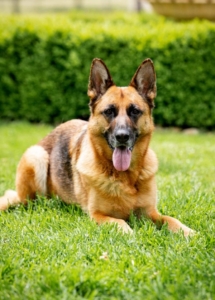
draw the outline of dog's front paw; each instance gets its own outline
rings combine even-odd
[[[181,227],[182,231],[183,229],[184,237],[190,237],[196,234],[196,231],[195,231],[188,227],[183,224],[182,229]]]
[[[93,219],[99,224],[110,223],[114,224],[118,226],[119,230],[123,231],[123,233],[128,234],[132,234],[133,232],[133,231],[127,223],[122,219],[115,218],[108,216],[105,215],[97,212],[98,213],[92,213],[90,214],[92,219]]]
[[[118,222],[118,226],[120,230],[122,230],[124,234],[133,234],[133,230],[131,228],[124,220],[120,220],[120,222]]]

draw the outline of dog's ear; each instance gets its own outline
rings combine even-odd
[[[143,98],[147,101],[150,106],[150,107],[154,107],[154,101],[153,101],[156,96],[156,76],[153,63],[151,59],[147,58],[149,59],[144,60],[137,70],[132,79],[130,83],[130,86],[134,87]]]
[[[93,103],[105,93],[111,86],[115,85],[112,79],[108,69],[105,64],[101,59],[95,58],[92,62],[90,73],[88,88],[88,96],[90,97],[91,103],[92,104]]]

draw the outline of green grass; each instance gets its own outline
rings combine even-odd
[[[189,136],[169,131],[156,131],[151,146],[157,153],[160,163],[160,167],[157,177],[159,192],[159,208],[162,213],[174,216],[198,232],[194,237],[186,239],[180,234],[172,234],[164,227],[158,231],[151,222],[145,219],[139,220],[132,216],[130,220],[131,227],[135,230],[133,235],[123,235],[113,226],[108,225],[98,226],[76,206],[69,206],[64,204],[57,199],[39,199],[37,203],[30,203],[27,208],[22,206],[0,213],[0,299],[66,299],[125,299],[129,300],[142,299],[162,299],[180,300],[215,299],[215,239],[214,235],[215,227],[214,223],[215,209],[214,201],[215,181],[215,134],[201,134],[194,136]],[[25,148],[36,142],[50,131],[51,127],[43,125],[31,125],[24,123],[0,124],[0,195],[8,188],[14,188],[14,178],[16,166],[20,156]]]

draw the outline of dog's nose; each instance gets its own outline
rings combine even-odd
[[[121,130],[118,130],[115,136],[117,141],[120,143],[124,143],[128,141],[129,139],[129,135],[128,131],[124,129],[119,129]]]

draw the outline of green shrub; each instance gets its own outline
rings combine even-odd
[[[127,85],[138,66],[148,56],[154,60],[157,75],[158,94],[154,113],[155,123],[162,126],[199,127],[207,129],[213,129],[215,124],[215,86],[214,82],[215,74],[215,69],[213,65],[215,60],[215,25],[206,21],[195,21],[184,23],[176,23],[165,19],[161,17],[119,13],[109,14],[89,14],[76,12],[74,13],[53,15],[3,16],[0,17],[0,118],[7,119],[24,119],[34,122],[58,123],[76,117],[87,117],[89,113],[88,106],[87,87],[90,65],[93,57],[100,57],[108,65],[116,85]]]

